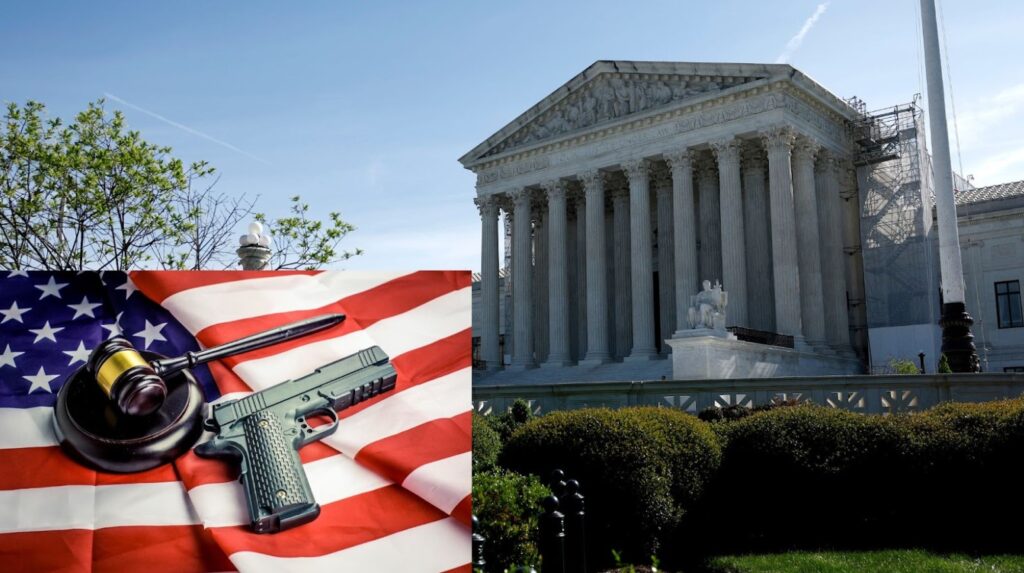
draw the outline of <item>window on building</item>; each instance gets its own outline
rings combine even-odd
[[[1024,316],[1022,316],[1020,285],[1019,280],[996,282],[995,287],[998,328],[1005,328],[1024,327]]]
[[[1004,373],[1024,373],[1024,366],[1016,366],[1012,367],[1004,367],[1003,369]]]

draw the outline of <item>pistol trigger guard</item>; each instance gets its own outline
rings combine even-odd
[[[304,417],[300,429],[302,436],[301,444],[305,445],[324,438],[334,433],[338,427],[339,419],[336,411],[331,408],[322,408],[317,410],[312,411]],[[331,419],[330,423],[316,428],[310,427],[304,422],[311,416],[315,416],[321,414],[327,415]]]

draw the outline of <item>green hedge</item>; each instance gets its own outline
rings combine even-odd
[[[580,480],[586,498],[588,517],[588,544],[594,564],[608,562],[612,549],[622,550],[628,559],[645,561],[658,550],[661,542],[671,533],[690,502],[698,498],[717,466],[721,455],[717,438],[707,425],[687,414],[675,410],[651,408],[627,408],[618,410],[588,409],[552,413],[529,422],[512,434],[499,459],[501,465],[523,473],[546,476],[556,467],[565,470],[567,477]]]
[[[488,571],[502,571],[518,565],[534,565],[540,562],[537,545],[538,519],[542,510],[540,501],[552,493],[534,476],[525,476],[498,469],[493,471],[474,473],[472,491],[474,513],[479,518],[479,533],[485,537],[484,553]]]
[[[701,542],[727,550],[830,545],[960,546],[975,549],[1018,543],[1000,523],[1003,515],[1020,515],[1024,507],[1018,488],[1024,480],[1024,399],[982,404],[944,404],[924,413],[892,416],[865,415],[811,405],[765,411],[734,421],[712,425],[724,444],[722,467],[683,529],[690,536],[726,529],[731,533],[724,539],[709,534]]]
[[[491,427],[486,418],[474,411],[472,415],[472,466],[474,474],[493,469],[502,446],[498,433]]]

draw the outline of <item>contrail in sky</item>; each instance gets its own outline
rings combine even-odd
[[[115,95],[105,92],[104,96],[123,105],[150,116],[172,126],[191,134],[202,138],[255,160],[266,165],[271,165],[270,163],[239,148],[231,144],[215,138],[209,135],[148,110],[122,99]]]
[[[831,2],[825,2],[818,5],[815,11],[804,23],[798,33],[791,38],[785,47],[783,51],[776,60],[776,64],[786,63],[793,54],[801,45],[805,37],[810,31],[817,21],[825,12]]]

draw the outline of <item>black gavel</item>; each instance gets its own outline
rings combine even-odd
[[[327,314],[293,323],[198,352],[189,352],[181,356],[147,362],[125,337],[115,336],[99,344],[91,353],[85,369],[92,375],[106,396],[113,401],[121,412],[134,416],[148,415],[159,409],[167,395],[165,377],[210,361],[236,355],[314,333],[338,324],[345,319],[345,314]]]

